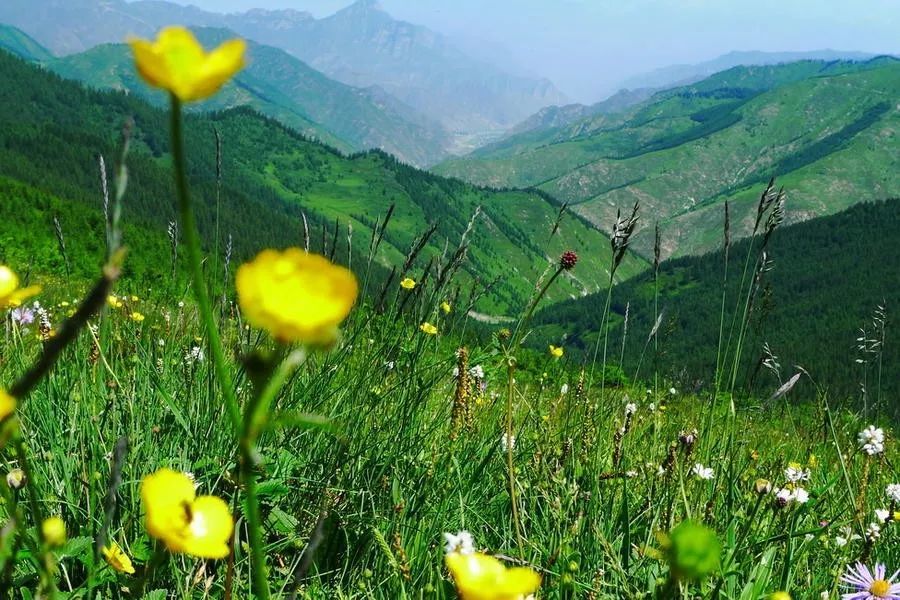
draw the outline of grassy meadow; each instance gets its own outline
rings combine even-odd
[[[0,598],[329,598],[507,600],[574,598],[820,599],[858,591],[854,598],[900,598],[892,573],[900,567],[900,457],[891,425],[871,412],[863,418],[821,388],[813,401],[796,402],[790,392],[799,377],[814,382],[817,374],[800,372],[768,396],[748,396],[737,383],[755,298],[768,271],[766,244],[783,217],[783,196],[770,185],[759,198],[757,228],[737,263],[744,265],[737,295],[707,290],[721,322],[718,346],[695,348],[714,359],[711,391],[685,391],[648,357],[640,379],[623,377],[620,351],[603,335],[586,354],[529,343],[533,316],[565,279],[592,265],[569,251],[547,262],[517,318],[489,328],[466,315],[477,300],[459,294],[467,230],[457,250],[425,257],[419,242],[397,257],[390,277],[373,278],[374,264],[394,224],[388,211],[376,216],[368,246],[355,249],[354,272],[300,250],[261,254],[241,265],[203,255],[188,188],[181,106],[212,85],[196,73],[218,73],[222,85],[240,62],[204,54],[173,70],[163,41],[134,49],[140,66],[171,94],[172,162],[180,227],[172,263],[189,270],[192,284],[180,293],[122,276],[133,231],[119,224],[131,189],[126,159],[112,169],[105,215],[107,257],[93,284],[8,264],[0,274],[0,307],[4,315],[0,357],[0,448],[5,474],[0,485]],[[641,212],[617,217],[604,276],[614,283]],[[609,322],[613,285],[595,319],[601,332]],[[156,266],[158,281],[172,276],[168,261]],[[551,227],[534,244],[559,243]],[[646,345],[655,350],[659,338],[652,332]]]

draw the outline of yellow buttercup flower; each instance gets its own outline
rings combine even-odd
[[[562,347],[558,347],[551,344],[549,347],[549,352],[553,358],[561,358],[564,354],[564,350]]]
[[[52,516],[45,519],[41,526],[41,530],[44,541],[51,547],[62,547],[66,542],[66,527],[64,522],[59,516]]]
[[[420,325],[419,329],[423,332],[429,335],[435,335],[439,332],[436,326],[428,322],[424,322]]]
[[[6,390],[0,388],[0,422],[13,414],[16,408],[16,401],[14,397],[9,394]]]
[[[213,51],[207,53],[189,29],[179,26],[172,26],[161,29],[155,41],[136,39],[129,40],[136,67],[142,78],[151,86],[167,90],[183,102],[201,100],[213,95],[245,65],[246,43],[240,39],[226,41]]]
[[[108,564],[114,569],[119,572],[129,574],[134,574],[135,570],[132,562],[130,558],[116,542],[112,541],[109,545],[102,548],[103,555]]]
[[[400,283],[401,287],[407,290],[411,290],[415,288],[416,282],[412,278],[406,277]]]
[[[449,314],[451,311],[451,306],[449,302],[445,301],[443,301],[440,305],[441,310],[446,314]]]
[[[18,307],[27,299],[39,293],[41,289],[40,286],[32,286],[25,288],[20,288],[20,280],[14,271],[5,265],[0,265],[0,310]]]
[[[144,322],[145,318],[145,316],[141,313],[136,311],[131,313],[130,318],[134,321],[138,323]]]
[[[453,577],[458,592],[462,600],[523,600],[539,588],[542,578],[532,569],[522,567],[506,568],[497,558],[479,553],[468,554],[452,553],[446,556],[445,562]]]
[[[123,306],[123,302],[117,296],[113,295],[109,295],[107,298],[107,303],[110,307],[115,308],[120,308]]]
[[[290,248],[283,251],[264,250],[251,261],[242,265],[237,272],[236,283],[239,304],[248,321],[255,326],[267,330],[278,340],[284,342],[301,342],[313,344],[328,344],[336,338],[338,325],[347,317],[357,298],[358,284],[352,272],[345,268],[334,264],[322,256],[307,253],[299,248]]]
[[[233,518],[226,503],[220,498],[213,496],[196,496],[193,481],[185,474],[164,468],[142,479],[141,496],[144,507],[146,529],[151,536],[162,541],[171,552],[184,553],[203,558],[220,559],[229,555],[229,543],[233,530]]]

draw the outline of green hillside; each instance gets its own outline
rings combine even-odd
[[[881,398],[900,417],[897,404],[887,402],[900,392],[900,345],[893,342],[896,306],[900,306],[900,263],[896,259],[896,249],[900,241],[900,200],[860,203],[839,213],[776,230],[768,249],[774,268],[765,275],[764,291],[757,298],[739,383],[754,382],[754,391],[763,397],[779,386],[772,373],[759,365],[766,341],[780,364],[784,380],[795,373],[799,364],[836,399],[858,398],[865,378],[863,364],[857,363],[856,340],[864,326],[872,336],[872,314],[878,305],[887,307],[887,340],[881,362],[871,355],[864,357],[871,365],[868,381],[870,399],[877,397],[877,365],[882,363]],[[722,250],[698,257],[686,257],[664,262],[660,268],[659,305],[665,316],[660,331],[660,369],[687,389],[698,385],[708,389],[715,365],[719,331],[724,258]],[[613,289],[614,328],[609,341],[618,362],[626,303],[630,305],[624,369],[632,377],[655,321],[653,275],[647,272]],[[540,338],[557,339],[565,332],[573,332],[566,342],[573,349],[593,349],[606,295],[599,294],[553,307],[538,315]],[[738,297],[737,292],[748,244],[747,239],[731,247],[725,322],[730,323]],[[653,370],[653,349],[651,345],[642,367],[645,375]],[[722,230],[722,213],[714,224]],[[814,392],[806,383],[806,394]]]
[[[16,55],[26,60],[33,61],[43,61],[52,59],[53,57],[49,50],[45,48],[32,38],[20,30],[14,27],[0,23],[0,48]]]
[[[736,67],[697,83],[661,93],[623,113],[593,117],[561,128],[530,131],[479,151],[468,157],[443,163],[436,171],[491,185],[533,185],[575,205],[575,210],[595,224],[606,226],[617,208],[638,200],[664,222],[671,235],[663,250],[666,255],[680,255],[713,249],[715,236],[707,209],[732,199],[739,233],[743,233],[755,193],[750,188],[777,173],[792,190],[787,220],[795,221],[834,212],[860,201],[895,195],[900,187],[900,155],[897,151],[898,101],[900,97],[900,60],[879,57],[865,63],[805,61],[776,66]],[[638,235],[634,247],[646,255],[652,251],[652,238]]]
[[[450,143],[447,135],[437,124],[430,122],[399,102],[375,91],[359,89],[334,81],[282,50],[249,41],[249,66],[219,94],[193,108],[207,111],[247,106],[276,119],[309,137],[318,139],[342,151],[382,149],[412,164],[430,164],[447,155],[443,149]],[[159,106],[166,101],[165,95],[146,86],[134,71],[129,50],[125,44],[107,44],[49,62],[48,67],[67,78],[76,79],[94,87],[124,90],[141,95]],[[197,36],[205,46],[212,47],[235,35],[224,29],[197,29]]]
[[[542,194],[524,191],[492,191],[419,171],[377,151],[346,157],[248,109],[240,108],[208,115],[194,115],[187,123],[190,169],[199,201],[201,228],[209,240],[215,231],[216,165],[214,128],[223,138],[223,179],[220,229],[222,240],[232,234],[238,259],[264,246],[302,243],[301,212],[310,218],[314,248],[334,248],[333,229],[338,224],[338,256],[346,261],[348,225],[352,226],[353,257],[363,257],[371,239],[371,227],[392,205],[396,207],[378,257],[384,271],[401,265],[415,238],[434,224],[437,229],[420,255],[410,275],[420,277],[429,261],[445,259],[455,250],[478,207],[482,208],[467,239],[470,248],[463,267],[467,293],[483,294],[476,307],[486,313],[503,315],[523,305],[543,271],[570,246],[582,256],[584,267],[554,288],[553,300],[587,294],[604,285],[609,257],[609,240],[574,216],[564,216],[558,234],[548,239],[560,207]],[[97,246],[100,199],[96,154],[101,152],[111,162],[116,153],[120,128],[127,119],[133,119],[133,149],[128,161],[131,176],[125,211],[129,221],[146,233],[147,241],[165,239],[165,228],[175,217],[168,169],[166,113],[129,94],[89,90],[0,52],[0,83],[6,91],[0,98],[0,175],[52,199],[88,207],[69,222],[61,218],[69,248]],[[630,256],[621,272],[623,278],[644,268],[641,261]],[[56,250],[55,243],[30,250],[48,263]],[[169,255],[158,253],[147,261],[165,273]],[[80,226],[92,218],[94,226]],[[51,214],[44,215],[50,229]]]

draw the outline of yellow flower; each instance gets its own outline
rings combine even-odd
[[[424,322],[420,325],[419,329],[423,332],[429,335],[435,335],[439,332],[436,326],[428,322]]]
[[[451,305],[448,301],[443,301],[440,305],[441,310],[446,314],[449,314],[451,311]]]
[[[333,342],[337,335],[337,327],[348,315],[357,298],[358,286],[355,276],[348,269],[333,264],[325,257],[307,253],[298,248],[290,248],[283,251],[265,250],[251,261],[241,266],[237,272],[236,283],[239,304],[248,321],[255,326],[268,330],[278,341],[323,344]]]
[[[539,588],[542,579],[536,572],[528,568],[521,567],[507,568],[496,558],[480,553],[469,554],[451,553],[446,556],[445,562],[452,575],[459,594],[462,600],[523,600]]]
[[[201,100],[213,95],[245,65],[246,43],[240,39],[228,40],[211,52],[207,53],[189,29],[179,26],[172,26],[161,29],[155,41],[136,39],[129,40],[136,67],[142,78],[151,86],[167,90],[183,102]]]
[[[62,547],[66,542],[66,527],[64,522],[59,516],[51,516],[44,520],[41,526],[42,535],[45,542],[51,547]]]
[[[0,265],[0,310],[18,307],[27,299],[39,293],[41,290],[40,286],[32,286],[25,288],[19,288],[20,281],[15,272],[5,265]]]
[[[778,591],[773,593],[769,596],[769,600],[791,600],[791,596],[787,592],[783,591]]]
[[[118,572],[129,574],[134,574],[135,570],[130,558],[116,542],[112,541],[109,545],[102,548],[103,555],[109,565]]]
[[[138,323],[140,323],[144,321],[145,320],[145,316],[139,312],[135,311],[131,313],[130,318],[134,321]]]
[[[558,359],[562,357],[564,353],[564,349],[562,347],[558,347],[551,344],[549,347],[549,352],[551,356]]]
[[[13,414],[16,408],[16,401],[14,397],[9,394],[6,390],[0,388],[0,422]]]
[[[412,278],[406,277],[400,283],[401,287],[407,290],[411,290],[415,288],[416,282]]]
[[[107,303],[110,307],[115,308],[120,308],[123,306],[123,302],[119,298],[114,295],[109,295],[107,298]]]
[[[226,503],[220,498],[213,496],[196,496],[193,481],[185,474],[164,468],[142,479],[141,496],[145,511],[145,522],[148,533],[153,537],[163,541],[168,549],[173,552],[184,553],[203,558],[221,559],[229,554],[229,543],[233,530],[233,519]]]

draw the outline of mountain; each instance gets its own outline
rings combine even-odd
[[[52,59],[52,54],[32,38],[20,30],[14,27],[0,24],[0,48],[29,61],[42,61]]]
[[[419,165],[430,164],[444,156],[449,139],[440,127],[377,90],[361,90],[332,80],[282,50],[250,41],[248,67],[211,100],[197,105],[195,109],[212,110],[248,106],[276,119],[310,137],[318,139],[341,150],[351,152],[375,148],[384,150],[411,164]],[[164,94],[148,87],[134,72],[130,50],[124,44],[103,44],[87,51],[47,62],[47,66],[65,77],[79,80],[96,87],[124,90],[147,97],[158,104],[168,102]],[[209,48],[235,35],[226,30],[203,28],[196,30],[197,37]]]
[[[185,122],[189,164],[201,231],[212,250],[215,231],[221,231],[221,249],[230,236],[233,241],[233,261],[243,260],[262,247],[302,244],[304,215],[310,224],[312,248],[351,262],[358,272],[367,272],[365,258],[376,223],[394,206],[374,267],[375,283],[403,262],[418,236],[433,226],[434,230],[409,273],[422,278],[429,265],[444,264],[464,235],[469,247],[462,265],[460,307],[471,297],[478,311],[501,316],[520,309],[533,292],[535,283],[566,249],[574,249],[582,258],[578,268],[558,281],[550,293],[550,301],[583,295],[604,287],[610,255],[609,240],[576,216],[563,215],[557,235],[550,234],[560,212],[560,205],[544,194],[526,190],[493,191],[418,170],[376,150],[347,157],[245,107],[189,116]],[[59,269],[60,260],[53,232],[52,216],[59,215],[74,273],[90,273],[103,252],[103,224],[97,162],[98,152],[113,164],[122,125],[129,121],[132,141],[128,161],[130,183],[124,209],[136,260],[129,265],[131,285],[178,286],[169,276],[167,226],[175,217],[168,149],[167,114],[134,95],[87,88],[0,51],[0,177],[0,195],[7,217],[0,225],[0,258],[31,266],[36,270]],[[621,272],[623,278],[645,268],[644,261],[629,255]],[[216,185],[217,162],[214,129],[222,139],[220,197]]]
[[[894,307],[900,306],[900,262],[894,258],[900,239],[900,198],[886,201],[860,203],[841,212],[776,230],[767,249],[773,267],[765,276],[766,285],[755,301],[738,384],[753,380],[752,394],[765,398],[781,385],[774,375],[760,364],[766,342],[780,364],[782,380],[788,380],[802,365],[833,402],[859,397],[865,365],[856,361],[857,357],[869,362],[869,398],[877,398],[878,363],[885,367],[881,377],[882,399],[895,398],[900,390],[900,344],[886,342],[883,356],[861,355],[856,350],[861,327],[873,338],[872,316],[877,306],[886,307],[889,339]],[[659,306],[665,316],[659,329],[660,373],[678,383],[679,389],[688,390],[699,384],[708,389],[715,370],[721,308],[724,256],[721,249],[708,255],[664,261],[659,270]],[[655,323],[653,274],[644,273],[615,287],[613,294],[613,327],[609,342],[611,348],[621,349],[625,311],[628,304],[629,319],[625,344],[625,372],[633,377]],[[537,314],[534,344],[558,339],[566,332],[575,332],[565,341],[574,356],[580,347],[589,362],[597,337],[598,326],[606,298],[606,293],[558,304]],[[726,327],[731,322],[735,306],[744,307],[737,290],[748,249],[748,239],[731,246],[725,312]],[[653,345],[644,356],[641,373],[646,377],[653,371]],[[812,397],[815,390],[805,377],[797,389]],[[900,418],[900,406],[894,401],[883,408]],[[719,213],[716,225],[721,228],[723,215]]]
[[[772,65],[806,60],[829,61],[843,60],[865,61],[877,56],[871,53],[848,51],[827,50],[788,52],[739,51],[733,51],[714,59],[696,64],[672,65],[628,78],[620,84],[624,89],[649,87],[658,89],[693,83],[716,73],[738,66],[749,66]]]
[[[472,59],[452,45],[446,38],[423,27],[394,19],[371,0],[362,0],[326,18],[315,19],[307,13],[291,10],[253,10],[245,13],[223,15],[161,1],[87,0],[5,0],[0,6],[0,20],[21,28],[59,55],[81,52],[103,43],[121,42],[127,34],[148,36],[161,26],[173,23],[230,29],[259,43],[284,49],[330,77],[354,87],[376,86],[460,137],[460,145],[470,143],[472,134],[496,133],[518,123],[544,106],[565,103],[565,98],[549,81],[511,75],[492,65]]]
[[[663,256],[699,253],[714,249],[718,233],[717,217],[725,200],[732,203],[735,236],[748,233],[758,184],[777,174],[791,191],[787,215],[789,222],[834,213],[856,202],[893,196],[900,192],[900,155],[897,151],[900,122],[900,60],[884,56],[864,62],[803,61],[771,66],[735,67],[688,86],[666,90],[621,113],[589,117],[561,127],[527,132],[459,159],[452,159],[435,168],[437,172],[492,186],[535,186],[572,205],[573,210],[599,227],[609,228],[617,209],[640,201],[643,211],[667,231]],[[637,233],[633,248],[646,256],[653,254],[653,237],[646,231]]]
[[[645,100],[652,96],[657,90],[653,88],[640,88],[636,89],[623,89],[603,100],[591,105],[577,104],[571,104],[560,106],[550,106],[543,108],[515,126],[504,135],[504,139],[520,134],[536,130],[543,130],[561,127],[570,123],[597,115],[606,115],[620,112]]]

